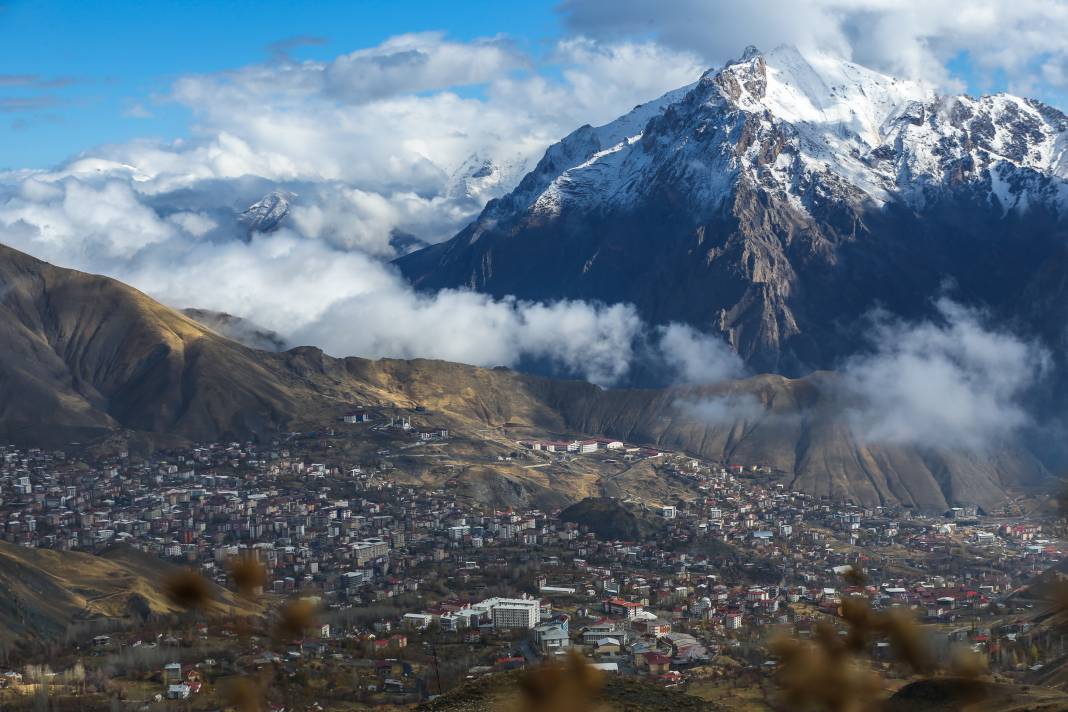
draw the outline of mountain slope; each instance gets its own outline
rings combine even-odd
[[[161,615],[180,611],[160,591],[160,578],[180,571],[177,566],[125,547],[116,547],[104,556],[44,549],[32,549],[0,541],[0,643],[42,641],[58,638],[74,623],[96,618],[123,618],[147,610]],[[239,600],[229,592],[212,585],[212,597],[208,609],[208,613],[231,614],[235,611],[252,612],[251,604]]]
[[[112,279],[59,268],[0,245],[0,433],[0,441],[62,445],[123,429],[208,441],[322,427],[357,403],[402,408],[421,406],[435,413],[435,420],[461,434],[510,423],[540,434],[603,435],[690,453],[721,462],[771,465],[796,489],[872,504],[901,501],[924,509],[944,509],[949,503],[974,503],[991,508],[1004,501],[1006,489],[1042,478],[1044,468],[1025,452],[1006,442],[995,456],[907,446],[881,446],[861,441],[850,427],[834,374],[816,374],[797,381],[770,375],[705,387],[659,390],[605,390],[584,382],[555,380],[440,361],[336,359],[308,346],[280,353],[252,350]]]
[[[0,245],[0,340],[6,345],[0,364],[0,437],[17,440],[20,433],[54,436],[59,442],[122,426],[158,432],[172,431],[205,436],[258,429],[276,421],[280,414],[293,411],[292,397],[274,372],[269,372],[254,351],[229,340],[173,310],[114,280],[57,268]]]
[[[544,299],[576,298],[633,303],[651,323],[681,321],[723,336],[757,370],[796,375],[831,366],[858,349],[866,327],[862,316],[877,306],[909,319],[930,313],[932,299],[951,281],[960,299],[1008,316],[1021,315],[1024,327],[1040,332],[1044,317],[1030,313],[1025,296],[1035,273],[1064,250],[1068,201],[1068,117],[1041,103],[1009,96],[945,97],[920,84],[894,79],[847,62],[802,55],[786,46],[762,55],[754,50],[701,80],[601,129],[583,127],[554,146],[511,194],[489,203],[478,219],[449,241],[400,258],[396,263],[415,285],[426,290],[466,286],[498,296]]]
[[[186,308],[181,310],[184,315],[218,333],[253,349],[268,351],[280,351],[286,349],[286,342],[278,333],[260,326],[243,318],[226,313],[196,308]]]
[[[900,503],[926,510],[944,511],[954,502],[966,501],[990,509],[1005,503],[1005,491],[1042,481],[1047,471],[1036,458],[1014,442],[1001,443],[984,453],[950,448],[868,442],[853,431],[836,375],[817,373],[799,380],[770,375],[709,386],[663,390],[588,390],[585,394],[561,393],[554,387],[543,399],[560,412],[569,430],[602,433],[632,442],[647,443],[725,463],[765,465],[782,474],[789,488],[838,500],[849,499],[868,505]]]

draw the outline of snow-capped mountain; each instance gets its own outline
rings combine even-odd
[[[473,153],[451,175],[444,191],[445,197],[454,200],[471,202],[479,207],[483,206],[491,199],[498,198],[512,190],[528,170],[527,160],[522,156],[517,155],[506,159],[495,159],[481,153]]]
[[[716,210],[740,178],[787,198],[802,208],[814,198],[812,191],[830,191],[855,200],[870,200],[879,205],[898,198],[917,208],[948,183],[973,182],[1006,210],[1035,201],[1053,201],[1063,206],[1068,198],[1063,179],[1068,177],[1068,139],[1064,114],[1038,102],[1002,94],[982,97],[941,96],[923,83],[896,79],[848,62],[822,56],[806,58],[790,46],[763,54],[750,47],[740,60],[705,74],[695,86],[671,93],[600,129],[582,128],[551,149],[545,157],[564,169],[553,171],[550,182],[535,181],[516,192],[539,213],[551,214],[571,205],[584,209],[628,205],[666,181],[685,191],[695,210]]]
[[[512,192],[489,204],[478,219],[449,241],[402,258],[397,264],[422,289],[467,285],[496,295],[513,294],[523,298],[580,298],[632,302],[652,322],[682,321],[720,333],[756,368],[792,374],[831,365],[860,346],[866,326],[861,317],[877,305],[909,318],[929,313],[932,298],[950,280],[968,301],[1019,315],[1028,305],[1012,302],[1037,271],[1063,252],[1068,208],[1068,117],[1041,102],[1003,94],[982,97],[946,96],[921,83],[899,79],[829,56],[804,56],[789,46],[764,53],[750,48],[737,60],[600,128],[584,126],[552,146]]]
[[[245,209],[238,217],[239,222],[246,227],[249,233],[256,232],[269,232],[277,228],[289,214],[291,202],[295,195],[291,193],[282,191],[272,191]]]

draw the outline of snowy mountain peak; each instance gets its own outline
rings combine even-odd
[[[248,207],[239,215],[238,220],[251,232],[269,232],[277,228],[289,213],[292,199],[296,197],[293,193],[282,191],[272,191]]]
[[[804,57],[795,47],[783,45],[764,55],[750,48],[740,61],[726,66],[718,75],[717,82],[739,107],[751,111],[766,110],[777,119],[794,125],[811,126],[822,131],[852,136],[869,146],[877,146],[882,142],[888,121],[903,114],[913,105],[926,105],[936,100],[934,88],[916,81],[900,80],[847,61],[820,54]]]
[[[446,197],[456,200],[470,201],[481,207],[491,199],[498,198],[513,189],[529,168],[526,160],[521,154],[505,159],[494,159],[479,153],[474,153],[467,158],[451,175],[445,189]]]
[[[947,278],[979,304],[1037,314],[1030,299],[1014,302],[1040,274],[1049,282],[1029,287],[1037,294],[1055,293],[1063,304],[1064,233],[1068,215],[1068,116],[1039,102],[1011,96],[943,96],[923,83],[898,79],[841,59],[780,47],[766,53],[748,49],[741,58],[702,76],[695,84],[638,107],[603,127],[582,126],[552,147],[513,192],[489,204],[480,217],[451,240],[401,258],[399,265],[421,289],[468,287],[523,299],[588,299],[633,304],[650,324],[687,323],[703,332],[716,331],[755,369],[797,374],[832,366],[867,343],[872,325],[862,316],[876,308],[912,318],[930,309],[932,297],[944,293]]]
[[[768,190],[807,211],[817,193],[877,206],[898,200],[915,207],[951,187],[969,186],[1009,210],[1039,203],[1068,207],[1068,143],[1065,115],[1041,103],[1006,95],[945,97],[923,82],[899,79],[826,54],[803,54],[793,47],[783,45],[767,53],[749,47],[740,58],[702,76],[701,81],[643,105],[603,127],[582,127],[549,149],[538,166],[492,212],[493,219],[529,208],[541,215],[557,214],[569,206],[589,211],[629,205],[658,190],[685,197],[696,214],[714,213],[739,181]]]
[[[752,45],[748,45],[745,49],[739,61],[743,62],[751,59],[756,56],[760,54],[760,50],[756,46]]]

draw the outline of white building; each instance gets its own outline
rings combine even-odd
[[[402,625],[410,629],[425,630],[433,621],[433,616],[429,614],[413,613],[407,613],[402,616]]]
[[[540,601],[532,598],[490,598],[472,606],[471,610],[485,612],[495,628],[502,629],[532,629],[537,625],[540,619]]]
[[[492,619],[495,629],[529,629],[534,627],[540,619],[538,605],[533,605],[510,603],[503,603],[494,607],[492,611]]]

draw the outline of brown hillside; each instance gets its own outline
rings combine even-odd
[[[662,390],[604,390],[583,382],[554,380],[440,361],[335,359],[310,346],[279,353],[254,350],[231,340],[115,280],[56,267],[0,245],[0,435],[0,441],[60,445],[91,438],[119,428],[206,441],[320,426],[356,402],[406,407],[420,405],[437,413],[458,433],[511,423],[524,433],[604,435],[690,453],[721,462],[770,465],[794,489],[871,504],[900,502],[935,511],[954,503],[975,503],[990,508],[1004,501],[1006,488],[1037,480],[1045,474],[1035,457],[1012,447],[985,455],[897,446],[878,446],[859,442],[841,416],[832,373],[817,373],[803,379],[763,376],[701,388]],[[684,407],[688,402],[739,394],[761,405],[759,414],[743,408],[723,422],[702,422]]]
[[[118,548],[103,556],[74,552],[27,548],[0,542],[0,643],[39,641],[61,638],[71,625],[93,619],[124,618],[135,612],[134,598],[140,597],[154,613],[164,614],[180,612],[164,596],[159,583],[162,578],[180,570],[176,566],[132,549]],[[229,614],[233,611],[253,612],[247,603],[240,602],[229,591],[211,585],[212,597],[207,613]]]

